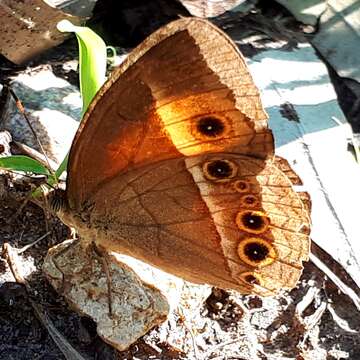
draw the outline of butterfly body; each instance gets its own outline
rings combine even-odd
[[[76,227],[84,243],[93,242],[109,251],[125,253],[193,282],[206,283],[247,293],[254,292],[263,295],[273,294],[280,288],[294,286],[301,273],[302,261],[307,259],[309,246],[309,219],[306,199],[294,191],[291,185],[299,180],[285,161],[274,157],[274,144],[271,131],[267,127],[267,116],[262,107],[258,93],[241,55],[228,37],[208,22],[196,19],[181,19],[166,26],[152,35],[134,51],[103,87],[90,107],[74,141],[70,156],[67,186],[67,207],[62,214],[64,221]]]

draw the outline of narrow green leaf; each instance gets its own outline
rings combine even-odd
[[[18,155],[13,155],[15,156],[3,157],[0,158],[0,168],[15,171],[30,172],[36,174],[46,175],[50,175],[49,170],[38,161],[26,156]]]
[[[83,104],[82,113],[85,113],[90,103],[98,91],[105,81],[107,52],[105,43],[98,35],[89,28],[76,26],[67,20],[61,20],[57,26],[60,32],[74,32],[77,37],[79,48],[79,68],[80,88]],[[68,154],[63,160],[57,171],[56,169],[55,177],[59,178],[67,166]]]
[[[77,26],[73,25],[69,20],[62,20],[57,25],[58,29],[63,32],[73,32],[76,34],[79,46],[79,65],[80,89],[83,102],[83,112],[84,114],[93,98],[105,81],[106,65],[106,61],[107,55],[106,50],[106,46],[103,40],[94,32],[90,28]]]
[[[68,156],[70,154],[67,154],[64,158],[63,160],[55,172],[55,179],[59,179],[62,174],[67,168]],[[50,185],[53,185],[53,183],[50,183]]]

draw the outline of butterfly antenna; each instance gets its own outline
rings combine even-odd
[[[22,114],[26,121],[35,139],[39,146],[47,164],[48,169],[53,176],[54,174],[48,158],[42,144],[35,131],[25,111],[25,109],[22,103],[13,90],[9,85],[5,85],[15,102],[17,108],[20,113]]]

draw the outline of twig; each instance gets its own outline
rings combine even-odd
[[[296,305],[296,315],[300,317],[305,310],[313,301],[318,293],[321,290],[315,287],[310,287],[307,292],[303,297],[300,302]]]
[[[317,308],[313,314],[303,318],[303,325],[305,326],[305,330],[308,332],[312,329],[318,324],[320,323],[321,318],[323,314],[327,308],[327,302],[321,302],[320,306]]]
[[[310,253],[310,259],[314,264],[316,266],[330,278],[339,289],[351,299],[358,310],[360,311],[360,300],[359,296],[355,293],[355,291],[348,286],[332,271],[326,266],[326,264],[321,261],[317,256],[312,253]]]
[[[40,237],[38,239],[31,243],[22,247],[21,249],[13,249],[17,251],[17,254],[21,254],[39,242],[50,234],[51,234],[51,231],[48,232]]]
[[[328,302],[327,308],[332,316],[334,321],[336,322],[339,327],[348,332],[353,333],[358,333],[358,331],[351,328],[350,327],[347,321],[339,316],[335,311],[335,310],[331,303],[330,305]]]
[[[21,273],[19,269],[19,264],[20,262],[17,255],[17,250],[12,247],[9,243],[4,243],[3,246],[2,257],[6,260],[13,275],[17,283],[19,283],[25,286],[26,290],[28,290],[28,284],[25,280]]]
[[[51,320],[43,309],[42,306],[36,303],[28,296],[29,301],[33,308],[36,316],[48,332],[55,343],[63,354],[67,360],[86,360],[67,340],[56,328]],[[15,279],[17,283],[23,284],[28,295],[32,292],[29,284],[23,276],[21,272],[21,262],[18,256],[18,250],[13,248],[9,243],[4,243],[2,255],[6,260]]]
[[[64,355],[67,360],[86,360],[67,340],[56,328],[53,323],[49,317],[40,305],[35,303],[34,301],[29,298],[29,300],[35,311],[35,313],[40,321],[48,331],[51,337],[61,351]]]
[[[55,171],[56,167],[57,169],[57,164],[53,161],[50,159],[48,159],[42,154],[36,150],[20,142],[12,140],[12,146],[14,146],[16,151],[28,156],[36,160],[46,167],[50,165],[52,170]]]
[[[54,173],[51,166],[45,151],[40,140],[37,135],[25,111],[25,109],[19,98],[17,96],[13,90],[9,85],[6,85],[11,95],[15,101],[17,109],[18,109],[25,119],[28,125],[42,152],[45,157],[48,169],[53,176]]]
[[[11,224],[15,218],[16,218],[20,215],[24,208],[28,203],[32,196],[32,195],[30,192],[23,201],[22,203],[15,213],[10,216],[6,221],[7,224]]]

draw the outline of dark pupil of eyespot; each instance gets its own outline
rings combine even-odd
[[[263,226],[264,222],[261,216],[252,214],[253,213],[245,213],[242,218],[243,224],[248,228],[255,230],[259,229]]]
[[[217,178],[227,178],[231,175],[232,171],[231,167],[230,166],[227,162],[219,160],[215,161],[214,161],[208,165],[208,169],[207,169],[210,175]]]
[[[204,135],[211,137],[215,137],[223,133],[224,129],[224,126],[221,120],[218,119],[213,117],[211,117],[201,118],[197,125],[198,129],[199,132]]]
[[[264,245],[254,242],[253,243],[249,243],[245,245],[244,252],[247,257],[254,261],[260,261],[264,260],[268,256],[269,252],[268,248]]]
[[[258,280],[255,276],[251,275],[247,275],[245,278],[245,281],[251,284],[258,284],[259,286],[259,282]]]
[[[254,198],[250,197],[246,197],[248,198],[245,198],[245,202],[248,204],[253,204],[254,202]]]
[[[241,182],[238,184],[238,187],[242,190],[244,190],[246,188],[246,184]]]

